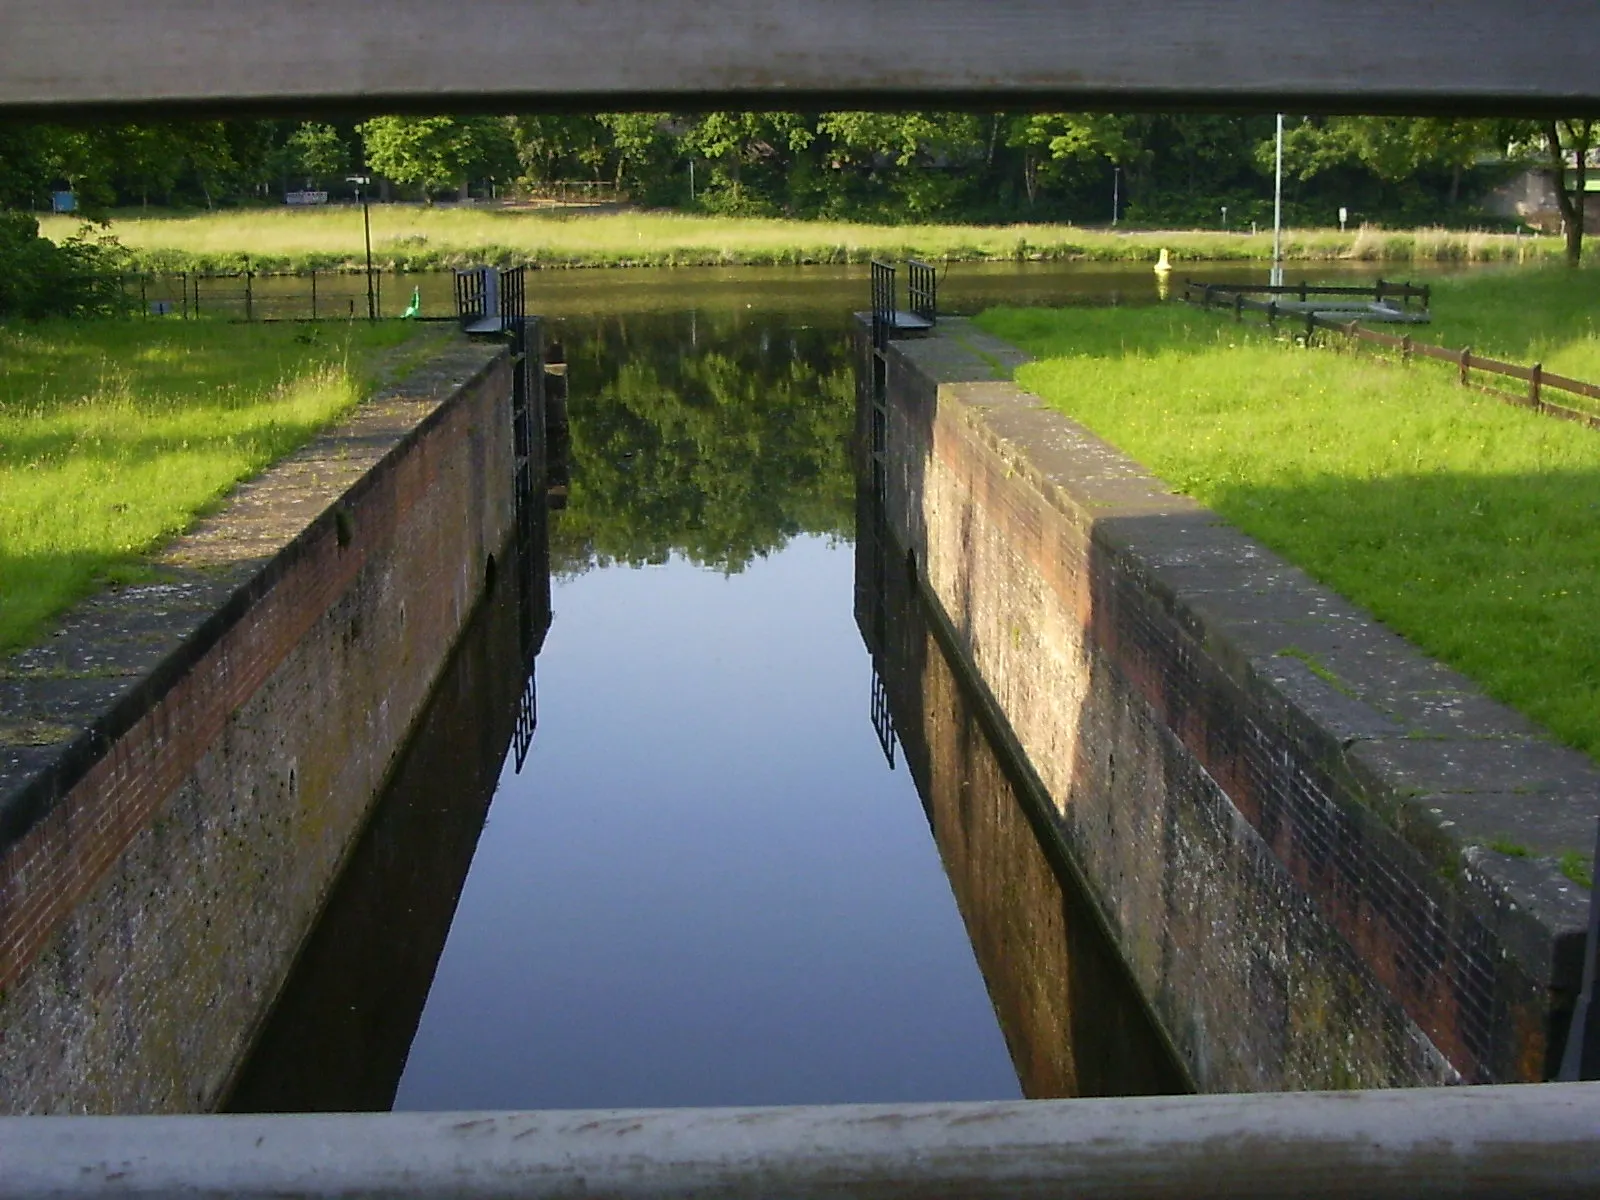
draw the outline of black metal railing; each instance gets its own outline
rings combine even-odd
[[[916,260],[908,260],[908,302],[913,313],[931,323],[937,320],[937,270],[930,264]]]
[[[464,326],[485,316],[487,295],[486,282],[486,267],[455,271],[455,293],[457,317]]]
[[[896,268],[890,263],[874,260],[871,264],[871,301],[873,345],[879,351],[886,349],[897,309],[896,294]]]

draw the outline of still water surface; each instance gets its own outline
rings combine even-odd
[[[1026,802],[909,587],[881,582],[893,551],[856,532],[859,507],[849,447],[855,391],[845,332],[864,289],[832,269],[785,282],[751,274],[587,272],[535,277],[529,304],[551,314],[570,361],[572,494],[514,566],[500,571],[234,1092],[234,1110],[604,1107],[942,1100],[1181,1089],[1180,1079],[1063,867],[1036,835]],[[1130,271],[1005,270],[1039,300],[1121,299]],[[548,588],[550,623],[529,678],[526,574]],[[1001,272],[956,271],[944,294],[986,304]],[[871,717],[875,687],[898,730],[882,741]],[[524,758],[515,748],[518,713],[537,726]]]

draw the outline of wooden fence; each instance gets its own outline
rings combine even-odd
[[[1374,295],[1374,288],[1309,288],[1305,287],[1247,288],[1185,282],[1183,300],[1209,309],[1224,308],[1233,312],[1236,320],[1242,320],[1245,312],[1262,312],[1270,325],[1282,320],[1303,324],[1308,343],[1318,328],[1342,334],[1349,343],[1364,343],[1398,351],[1405,363],[1418,356],[1456,365],[1460,384],[1542,413],[1600,429],[1600,412],[1589,412],[1552,401],[1545,393],[1556,391],[1600,401],[1600,386],[1545,371],[1540,362],[1525,367],[1473,353],[1470,347],[1452,349],[1414,339],[1409,335],[1386,334],[1362,326],[1358,318],[1346,321],[1297,307],[1287,311],[1277,302],[1277,295],[1313,296],[1320,295]],[[1472,373],[1521,380],[1527,388],[1513,391],[1474,381]],[[1428,289],[1380,282],[1385,295],[1399,297],[1403,286],[1412,295],[1426,297]],[[1249,298],[1247,291],[1273,294],[1275,299],[1264,301]]]

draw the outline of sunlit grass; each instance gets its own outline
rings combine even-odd
[[[873,225],[849,222],[715,217],[660,212],[550,213],[537,211],[381,205],[372,208],[374,254],[379,264],[414,270],[482,262],[560,265],[709,265],[861,262],[875,256],[918,256],[959,261],[1042,259],[1101,261],[1153,261],[1164,247],[1176,261],[1265,260],[1272,256],[1271,232],[1250,235],[1214,231],[1112,232],[1065,225]],[[129,213],[114,220],[110,229],[146,269],[234,269],[247,257],[262,270],[353,267],[364,258],[361,210],[348,206],[304,210],[285,207],[185,216],[142,217]],[[1291,259],[1389,261],[1514,261],[1554,256],[1560,252],[1559,239],[1439,230],[1387,231],[1287,230],[1285,251]],[[42,228],[59,240],[78,229],[70,218],[44,217]]]
[[[0,327],[0,651],[31,640],[51,616],[185,527],[236,483],[297,447],[364,396],[375,353],[410,336],[413,327],[395,324],[305,327],[168,321],[60,322]]]
[[[1298,348],[1260,328],[1175,305],[1149,310],[997,310],[980,317],[980,325],[1041,357],[1018,371],[1019,381],[1242,529],[1296,562],[1426,651],[1479,681],[1489,693],[1527,713],[1568,743],[1600,758],[1600,623],[1593,618],[1600,589],[1600,433],[1513,407],[1458,386],[1449,370],[1402,366],[1371,355]],[[1541,299],[1536,281],[1514,280],[1500,293],[1490,279],[1449,284],[1438,295],[1439,333],[1474,336],[1483,348],[1520,360],[1537,350],[1549,361],[1593,362],[1595,333],[1587,317],[1566,308],[1585,294],[1592,312],[1597,277],[1551,283],[1556,290]],[[1537,315],[1547,303],[1557,316]]]

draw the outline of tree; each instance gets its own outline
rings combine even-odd
[[[332,126],[314,122],[304,122],[288,136],[284,147],[286,162],[290,172],[304,178],[307,185],[343,174],[348,167],[349,155],[343,140]]]
[[[1130,179],[1135,178],[1145,158],[1131,118],[1101,114],[1034,113],[1013,117],[1006,138],[1007,145],[1022,152],[1022,173],[1025,192],[1030,206],[1035,202],[1042,182],[1057,174],[1069,163],[1086,163],[1104,159],[1128,172]]]
[[[1552,180],[1565,229],[1566,257],[1568,265],[1575,268],[1580,265],[1586,216],[1587,159],[1600,131],[1600,123],[1591,118],[1565,120],[1550,120],[1543,123],[1542,133],[1550,164]],[[1569,172],[1569,154],[1573,164]]]
[[[516,156],[509,130],[501,119],[490,117],[412,117],[390,116],[374,118],[359,126],[369,167],[403,186],[419,187],[430,204],[433,192],[455,186],[465,191],[466,181],[475,176],[512,174]]]

